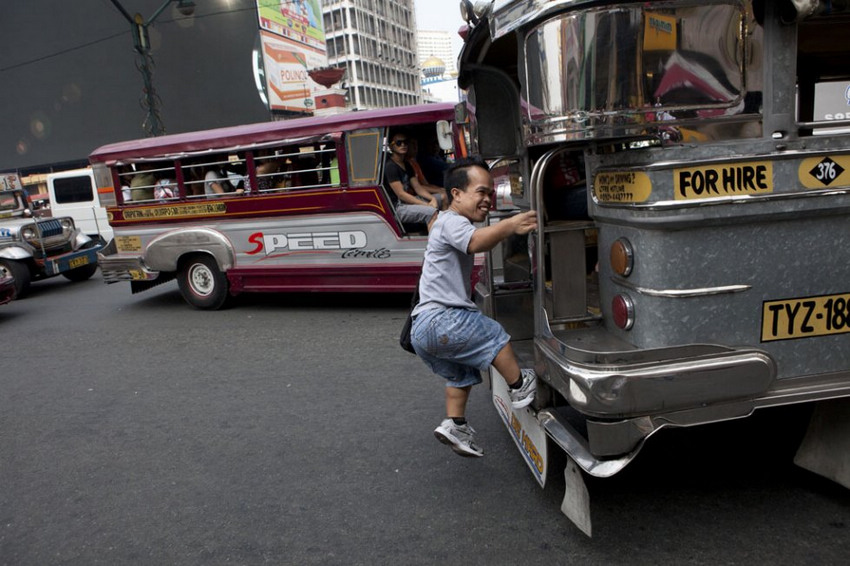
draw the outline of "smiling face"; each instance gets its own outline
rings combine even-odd
[[[481,222],[485,220],[489,212],[493,193],[493,181],[488,171],[478,166],[474,166],[467,169],[467,184],[464,188],[451,187],[452,199],[450,209],[467,218],[472,222]]]

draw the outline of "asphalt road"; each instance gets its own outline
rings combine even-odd
[[[590,481],[594,537],[586,538],[559,511],[564,479],[556,475],[544,491],[536,485],[497,416],[484,386],[474,390],[469,415],[487,455],[481,460],[460,459],[431,435],[442,416],[442,383],[395,343],[410,297],[351,295],[257,295],[241,297],[232,309],[205,313],[185,306],[173,282],[134,296],[127,285],[104,286],[99,276],[76,285],[59,278],[33,284],[31,296],[0,308],[3,356],[0,375],[0,565],[182,564],[376,565],[381,564],[845,564],[850,553],[850,491],[794,467],[791,460],[806,410],[784,410],[729,424],[659,433],[636,460],[614,479]]]

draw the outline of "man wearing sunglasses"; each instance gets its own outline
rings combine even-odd
[[[426,224],[429,228],[436,218],[439,205],[433,197],[428,204],[424,204],[422,200],[415,195],[418,182],[415,173],[410,165],[406,161],[409,145],[408,136],[403,132],[395,132],[390,137],[389,147],[391,154],[385,165],[384,174],[384,185],[395,209],[399,220],[403,223],[413,223]],[[409,190],[412,186],[413,190]]]

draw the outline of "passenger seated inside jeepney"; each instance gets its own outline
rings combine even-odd
[[[187,196],[201,196],[205,194],[205,171],[202,165],[197,164],[184,167],[184,184]]]
[[[283,173],[287,168],[287,160],[283,156],[284,150],[265,149],[257,152],[254,157],[255,167],[255,172],[259,191],[267,191],[286,188],[286,179]]]
[[[133,201],[139,201],[152,200],[154,197],[154,186],[156,179],[153,173],[149,172],[149,168],[144,167],[135,174],[130,182],[130,190]]]
[[[395,131],[389,135],[389,147],[390,155],[386,160],[384,168],[384,187],[395,210],[397,218],[403,225],[425,224],[429,230],[436,218],[440,207],[435,198],[426,204],[417,196],[419,184],[414,171],[406,159],[409,148],[409,141],[407,133],[403,131]],[[412,191],[411,185],[415,186]]]
[[[427,179],[417,159],[418,151],[418,143],[416,138],[408,137],[408,151],[405,159],[414,171],[416,180],[418,184],[412,182],[408,188],[416,196],[426,204],[430,204],[432,200],[436,201],[438,211],[448,209],[448,200],[446,195],[446,191],[441,185],[437,186],[430,183]]]
[[[426,180],[432,185],[439,187],[444,187],[444,174],[449,165],[436,137],[432,133],[424,138],[420,146],[416,159],[422,170]]]
[[[172,199],[178,195],[178,190],[176,181],[166,174],[158,178],[154,186],[154,198],[159,201],[164,201]]]
[[[231,193],[234,194],[244,194],[246,190],[250,190],[244,177],[238,173],[232,170],[232,167],[212,166],[207,169],[204,178],[204,191],[207,196],[214,196]]]

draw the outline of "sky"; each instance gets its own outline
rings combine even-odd
[[[418,30],[442,30],[451,32],[456,56],[460,49],[462,42],[456,32],[464,23],[460,15],[460,0],[414,0]]]

